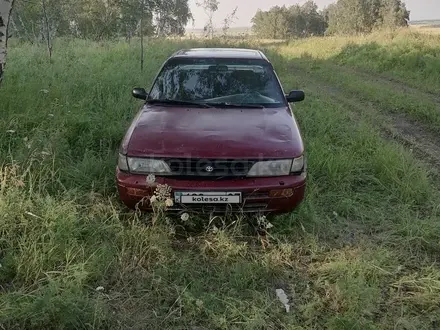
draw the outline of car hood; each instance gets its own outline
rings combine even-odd
[[[189,158],[289,158],[300,156],[303,152],[303,144],[297,124],[293,116],[291,116],[289,108],[242,109],[169,107],[165,106],[150,106],[146,105],[141,111],[132,127],[126,151],[128,156],[143,156]]]

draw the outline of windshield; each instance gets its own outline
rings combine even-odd
[[[285,102],[283,92],[271,67],[267,62],[258,60],[210,59],[172,59],[163,68],[157,78],[150,92],[149,99],[154,99],[195,102],[213,105],[261,105],[269,107],[283,106]]]

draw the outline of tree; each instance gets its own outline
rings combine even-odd
[[[70,19],[75,22],[79,33],[81,37],[97,40],[111,39],[117,36],[119,31],[119,22],[121,14],[121,6],[119,0],[74,0],[72,4],[74,15],[75,16]],[[138,10],[141,9],[139,5]]]
[[[144,65],[144,31],[143,26],[144,18],[145,0],[142,0],[141,5],[141,9],[140,28],[141,48],[141,59],[140,61],[141,71],[143,71]]]
[[[328,26],[322,13],[318,13],[318,7],[314,1],[308,0],[300,7],[300,14],[302,15],[303,19],[304,28],[303,33],[303,37],[306,37],[316,35],[321,35],[324,33]]]
[[[187,0],[61,0],[17,0],[11,25],[14,35],[19,38],[34,42],[51,40],[56,36],[70,36],[96,40],[105,40],[123,36],[129,41],[134,34],[138,36],[142,34],[147,36],[156,34],[160,36],[175,34],[182,35],[188,22],[192,17]],[[142,29],[140,23],[142,17]]]
[[[149,0],[122,0],[120,4],[120,16],[119,20],[120,30],[119,34],[123,34],[125,36],[129,38],[136,35],[140,37],[141,35],[145,36],[149,36],[155,34],[155,28],[153,24],[153,10],[155,5],[156,4]]]
[[[325,10],[328,21],[328,34],[353,34],[368,33],[375,29],[384,27],[389,28],[408,26],[409,14],[404,4],[401,0],[338,0],[335,4]]]
[[[331,4],[324,8],[320,14],[324,19],[324,21],[326,24],[328,28],[329,19],[330,15],[334,12],[336,4],[334,3]]]
[[[406,8],[403,2],[399,0],[384,0],[380,8],[379,13],[379,21],[382,27],[390,28],[394,28],[398,27],[407,26],[408,24],[410,12]]]
[[[179,35],[183,35],[185,31],[185,27],[190,19],[193,18],[189,8],[187,0],[164,0],[161,5],[157,7],[154,11],[156,18],[156,35],[158,36]]]
[[[327,25],[325,18],[322,14],[318,12],[318,7],[314,1],[308,0],[301,6],[297,4],[289,7],[283,6],[284,7],[275,6],[266,12],[259,10],[253,18],[252,20],[254,32],[260,37],[264,38],[283,39],[294,37],[306,37],[314,35],[321,35],[325,32]]]
[[[44,18],[44,27],[45,33],[44,35],[47,43],[47,47],[50,60],[52,57],[52,52],[53,48],[51,32],[53,31],[49,22],[47,6],[46,0],[42,0],[42,7]]]
[[[223,30],[223,36],[226,37],[227,35],[228,30],[229,30],[231,25],[236,19],[236,15],[238,8],[237,6],[229,15],[224,18],[223,23],[222,32]]]
[[[204,9],[205,13],[208,17],[208,20],[205,25],[204,28],[205,35],[210,37],[213,38],[215,30],[214,27],[213,21],[213,17],[214,13],[218,10],[219,1],[217,0],[204,0],[201,2],[196,2],[197,7],[201,7]]]
[[[0,0],[0,85],[3,78],[6,62],[7,45],[9,34],[9,23],[12,10],[14,4],[14,0]]]
[[[329,15],[329,32],[341,34],[350,34],[367,33],[371,31],[373,27],[373,25],[367,21],[371,20],[371,14],[372,10],[368,10],[367,6],[371,3],[366,0],[338,0]]]
[[[12,27],[12,31],[16,37],[32,42],[40,40],[46,42],[53,39],[59,35],[65,35],[70,32],[69,19],[69,9],[73,0],[16,0],[13,13],[11,19]]]
[[[266,12],[258,10],[256,14],[252,19],[253,29],[256,35],[262,38],[283,39],[289,37],[290,32],[289,25],[290,15],[289,10],[285,7],[275,6]]]
[[[307,31],[307,25],[311,25],[307,22],[308,19],[304,14],[302,9],[300,5],[294,5],[289,8],[289,29],[288,31],[290,36],[295,37],[303,37],[308,35]]]

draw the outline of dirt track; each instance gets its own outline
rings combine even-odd
[[[301,78],[308,83],[306,88],[317,93],[325,93],[332,96],[335,101],[351,109],[353,120],[357,120],[362,117],[365,118],[378,128],[381,135],[388,140],[393,140],[398,142],[413,152],[422,163],[426,164],[435,178],[440,180],[440,136],[436,134],[435,129],[427,125],[414,120],[404,113],[398,113],[391,111],[374,100],[368,100],[343,90],[313,76],[313,73],[307,71],[300,67],[295,66],[294,70],[301,75]],[[379,84],[384,84],[396,90],[405,91],[429,99],[437,104],[440,112],[440,96],[434,94],[421,91],[397,81],[383,77],[370,74],[355,69],[330,65],[337,70],[342,70],[351,74],[364,77],[368,82]]]

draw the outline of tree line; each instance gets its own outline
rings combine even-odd
[[[98,40],[109,39],[122,36],[129,39],[136,35],[155,35],[159,36],[176,35],[181,35],[185,33],[185,27],[192,17],[188,4],[188,0],[63,0],[16,0],[13,12],[9,22],[12,34],[18,38],[30,41],[52,39],[59,36],[68,36]]]
[[[400,0],[339,0],[320,11],[314,1],[308,0],[302,5],[293,5],[289,7],[283,6],[275,6],[267,11],[263,11],[259,10],[252,19],[254,33],[261,38],[282,39],[307,37],[317,35],[346,34],[358,34],[371,32],[375,29],[386,28],[392,28],[408,26],[409,16],[409,12],[406,8],[405,4]]]
[[[38,40],[43,41],[52,40],[56,37],[63,37],[68,36],[96,40],[106,40],[114,38],[124,37],[129,40],[134,36],[180,36],[185,34],[185,29],[189,22],[194,20],[188,4],[189,0],[15,0],[14,9],[10,21],[10,30],[12,35],[20,40],[34,41]],[[206,15],[204,30],[206,36],[213,36],[215,29],[213,21],[213,17],[219,6],[219,0],[196,0],[196,5],[202,8]],[[230,26],[236,18],[237,7],[223,19],[221,29],[225,35]],[[10,0],[0,0],[1,3]]]
[[[193,19],[187,0],[16,0],[10,23],[10,32],[17,38],[30,41],[40,40],[47,41],[59,36],[68,36],[98,40],[122,37],[129,39],[133,36],[158,36],[183,35],[188,22]],[[314,35],[367,33],[376,28],[407,26],[410,14],[401,0],[338,0],[321,11],[313,0],[308,0],[302,5],[276,6],[267,11],[258,10],[252,20],[253,30],[258,37],[280,39],[295,37],[306,37]],[[219,0],[204,0],[196,4],[204,8],[207,18],[205,33],[212,36],[214,30],[212,20],[213,14],[218,10]],[[225,20],[224,32],[235,17],[236,9]]]
[[[89,39],[101,40],[124,36],[129,40],[134,36],[140,36],[142,41],[144,35],[168,36],[173,35],[184,35],[187,23],[193,19],[187,0],[0,0],[0,84],[3,76],[6,60],[7,41],[10,36],[33,42],[40,40],[46,42],[50,58],[52,54],[52,40],[59,36],[70,36]],[[315,35],[338,34],[351,34],[368,33],[375,29],[384,27],[391,28],[408,26],[410,12],[401,0],[339,0],[320,11],[313,0],[307,0],[303,5],[283,6],[276,6],[267,11],[258,10],[252,20],[254,32],[260,37],[279,39],[306,37]],[[214,37],[213,15],[218,10],[219,0],[197,0],[196,4],[204,9],[207,16],[207,21],[204,27],[205,35]],[[225,34],[235,19],[237,7],[224,20],[222,29]],[[140,67],[143,68],[143,54]]]

